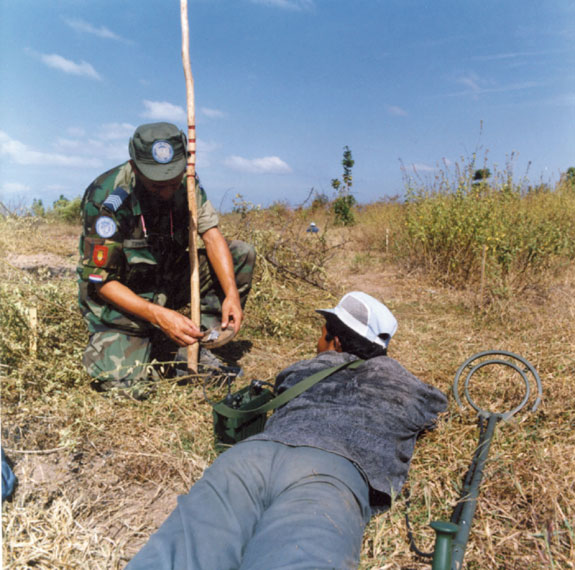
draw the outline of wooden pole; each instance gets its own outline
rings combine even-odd
[[[188,137],[187,186],[189,213],[189,250],[191,273],[191,319],[199,328],[200,324],[200,302],[199,269],[197,246],[197,205],[195,185],[196,151],[194,83],[192,74],[189,53],[189,32],[187,0],[181,0],[182,53],[184,71],[186,82],[187,104]],[[198,372],[199,342],[188,346],[187,356],[188,360],[188,368],[194,372]]]

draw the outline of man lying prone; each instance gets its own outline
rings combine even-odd
[[[292,364],[276,377],[276,390],[280,393],[320,370],[358,359],[366,361],[355,369],[344,368],[325,378],[277,410],[269,419],[263,432],[246,439],[221,455],[186,495],[180,497],[176,509],[128,565],[128,570],[159,569],[199,569],[203,570],[250,569],[357,568],[364,529],[372,514],[387,509],[404,484],[418,433],[433,426],[439,413],[445,410],[448,401],[443,393],[420,380],[387,355],[388,344],[397,329],[397,320],[384,304],[363,292],[352,292],[345,295],[334,309],[317,310],[326,319],[317,346],[317,357]]]

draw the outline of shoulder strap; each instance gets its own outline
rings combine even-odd
[[[296,384],[284,392],[257,408],[240,410],[232,408],[221,402],[213,406],[214,410],[225,417],[232,418],[240,417],[246,414],[257,414],[266,412],[274,409],[286,403],[302,393],[318,382],[338,371],[345,368],[355,369],[365,362],[361,360],[350,361],[333,367],[320,370]]]

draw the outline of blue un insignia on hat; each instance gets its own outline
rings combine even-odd
[[[152,155],[155,161],[161,164],[167,164],[173,159],[174,155],[174,150],[171,144],[166,141],[156,141],[152,147]]]
[[[106,216],[102,216],[97,219],[95,226],[96,233],[101,237],[106,239],[112,237],[116,233],[117,227],[116,222],[110,217]]]
[[[106,199],[102,204],[103,207],[105,207],[112,212],[116,212],[120,207],[128,195],[128,192],[121,187],[117,187]]]

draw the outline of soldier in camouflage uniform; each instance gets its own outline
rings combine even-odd
[[[87,189],[82,200],[83,232],[80,240],[79,287],[79,304],[90,333],[89,343],[84,354],[83,363],[98,389],[131,388],[156,374],[149,362],[172,360],[177,349],[197,342],[208,328],[218,325],[239,331],[243,317],[243,310],[250,288],[256,253],[251,245],[238,241],[226,242],[218,227],[218,216],[197,179],[195,188],[198,211],[197,229],[205,247],[199,251],[200,267],[201,329],[177,310],[190,301],[190,272],[188,246],[189,216],[185,175],[187,150],[185,136],[174,124],[156,123],[137,127],[129,146],[131,160],[101,175]]]

